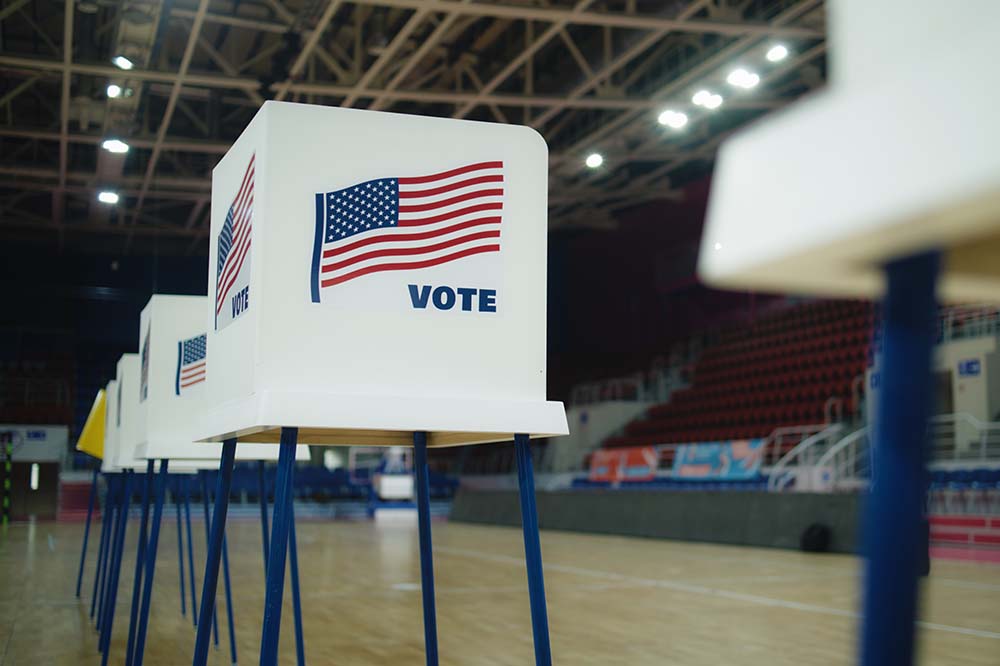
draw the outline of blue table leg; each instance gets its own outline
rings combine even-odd
[[[298,428],[282,428],[277,471],[274,516],[267,570],[264,615],[261,644],[260,666],[274,666],[277,662],[286,559],[288,549],[289,517],[287,508],[291,499],[295,451]]]
[[[93,469],[92,483],[85,526],[85,532],[84,534],[75,592],[76,597],[79,598],[81,594],[81,589],[85,560],[88,546],[89,536],[95,500],[98,488],[98,478],[99,470]]]
[[[181,477],[177,476],[174,480],[176,482],[172,490],[172,497],[175,507],[177,535],[178,558],[179,572],[179,587],[182,616],[186,616],[186,601],[187,595],[185,589],[184,540],[183,536],[184,524],[182,517],[182,497],[179,486]],[[194,602],[192,599],[192,607],[194,607]]]
[[[136,651],[133,663],[137,666],[142,666],[147,632],[153,586],[158,544],[168,472],[168,460],[163,458],[160,462],[160,469],[156,479],[153,516],[149,541],[147,545],[146,564],[136,643]]]
[[[529,594],[535,652],[535,661],[537,666],[550,666],[552,661],[548,627],[547,613],[534,484],[532,459],[529,438],[527,434],[516,434],[515,439],[515,452],[517,463],[523,533],[524,537]]]
[[[108,523],[109,519],[108,515],[111,510],[111,489],[110,476],[106,476],[106,489],[105,500],[101,509],[101,534],[99,544],[99,550],[91,601],[90,614],[92,620],[95,616],[96,604],[98,600],[101,580],[106,553],[106,544],[108,536]]]
[[[438,666],[438,654],[433,566],[432,541],[429,496],[429,473],[427,459],[427,432],[414,432],[414,463],[418,516],[419,540],[424,620],[426,666]]]
[[[91,600],[90,615],[92,620],[95,616],[96,604],[99,597],[100,584],[102,576],[104,563],[106,555],[106,545],[108,534],[109,513],[111,510],[111,488],[110,477],[106,475],[105,480],[106,491],[101,511],[101,533],[99,543],[99,549]]]
[[[110,509],[108,528],[108,541],[105,548],[105,555],[103,564],[95,624],[95,630],[100,631],[104,616],[104,605],[107,597],[108,579],[110,568],[110,564],[113,559],[114,546],[117,532],[120,495],[120,473],[109,474],[108,505]]]
[[[120,576],[121,564],[128,521],[128,516],[131,497],[131,487],[133,476],[133,471],[129,470],[124,473],[121,506],[119,513],[119,521],[118,540],[112,565],[109,589],[101,638],[102,666],[107,666],[110,651],[110,647]]]
[[[207,554],[201,601],[201,616],[205,617],[215,605],[222,545],[224,538],[226,521],[236,447],[236,439],[227,439],[223,444],[212,519],[210,539],[207,548]],[[198,626],[192,666],[204,666],[207,662],[210,637],[210,623],[204,621]]]
[[[265,476],[265,461],[258,461],[258,487],[262,532],[263,558],[264,563],[265,575],[267,570],[267,563],[269,548],[267,499]]]
[[[185,518],[187,542],[189,581],[190,585],[190,594],[193,625],[197,627],[199,618],[194,569],[193,544],[190,507],[190,486],[188,477],[184,476],[181,480],[183,484],[183,506]]]
[[[207,485],[205,478],[205,472],[199,471],[202,490],[206,539],[206,544],[210,541],[211,537]],[[213,642],[217,649],[219,645],[219,640],[217,610],[217,604],[213,603],[212,608]],[[225,533],[223,533],[223,541],[225,544]]]
[[[290,495],[290,500],[287,510],[289,518],[289,546],[290,568],[296,648],[297,662],[298,666],[305,666],[304,639],[302,623],[302,616],[299,580],[299,571],[297,553],[297,541],[294,511],[294,498]]]
[[[883,348],[880,373],[880,393],[877,407],[873,453],[873,478],[865,514],[865,549],[867,564],[864,587],[864,614],[861,645],[862,666],[907,666],[913,663],[918,577],[924,543],[922,523],[926,486],[927,423],[931,408],[932,384],[932,353],[935,337],[935,288],[939,258],[935,252],[895,261],[886,266],[887,291],[883,306]]]
[[[143,482],[142,501],[142,506],[138,546],[134,572],[134,576],[126,654],[126,666],[132,666],[134,655],[136,632],[136,624],[141,596],[142,584],[142,567],[145,559],[148,535],[149,505],[154,473],[154,460],[148,460]]]

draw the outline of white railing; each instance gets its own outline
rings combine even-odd
[[[967,413],[935,415],[928,420],[928,433],[930,441],[929,466],[939,469],[960,468],[978,464],[1000,464],[1000,423],[982,421]],[[828,487],[835,491],[859,490],[867,487],[872,475],[870,428],[866,426],[851,433],[829,448],[815,464],[827,475]]]
[[[866,487],[870,479],[872,469],[868,437],[869,427],[865,426],[849,434],[827,450],[816,463],[816,467],[829,473],[829,482],[831,490],[858,490]]]
[[[637,373],[628,376],[580,384],[573,387],[570,398],[570,405],[584,405],[607,401],[625,400],[638,401],[646,401],[646,391],[642,373]]]
[[[1000,461],[1000,423],[982,421],[967,413],[936,415],[929,420],[931,443],[930,459],[932,463],[966,462],[993,462]]]
[[[836,438],[841,434],[844,428],[842,424],[837,423],[831,425],[821,426],[821,430],[803,439],[785,455],[771,468],[768,481],[768,491],[779,492],[790,486],[795,479],[797,471],[809,468],[815,468],[818,461],[827,450],[836,442]]]
[[[941,340],[945,342],[952,340],[995,335],[1000,335],[1000,308],[995,304],[964,304],[946,307],[941,310],[939,323]]]

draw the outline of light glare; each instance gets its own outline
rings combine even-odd
[[[718,94],[712,94],[704,103],[704,107],[708,109],[713,110],[717,108],[722,104],[723,100],[722,96]]]
[[[108,98],[118,98],[122,93],[122,88],[115,84],[109,84],[106,89],[106,93]]]
[[[749,71],[743,68],[734,69],[728,76],[726,81],[733,86],[745,89],[750,89],[758,85],[760,78],[758,74]]]
[[[585,163],[587,167],[592,168],[596,168],[600,167],[603,163],[603,157],[598,153],[593,153],[587,156]]]
[[[665,125],[674,129],[681,129],[688,123],[688,116],[684,113],[669,109],[664,111],[658,116],[658,121],[661,125]]]
[[[133,62],[129,59],[122,55],[118,55],[113,58],[111,62],[121,69],[126,70],[131,70],[134,66]]]
[[[787,47],[781,44],[776,44],[769,49],[766,54],[766,59],[771,62],[778,62],[786,58],[789,53]]]
[[[694,94],[692,98],[692,101],[695,105],[704,106],[706,102],[712,95],[708,90],[700,90]]]
[[[98,200],[102,203],[115,205],[119,202],[119,196],[116,192],[108,191],[101,191],[98,195]]]
[[[121,140],[115,139],[109,139],[102,142],[102,147],[112,153],[121,154],[127,153],[129,149],[129,145]]]

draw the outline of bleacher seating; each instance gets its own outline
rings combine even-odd
[[[644,416],[628,424],[623,434],[606,440],[605,447],[636,446],[765,437],[778,427],[822,423],[826,417],[826,405],[830,398],[840,399],[844,416],[850,416],[858,408],[852,395],[852,381],[866,370],[872,327],[872,313],[870,304],[851,301],[814,302],[795,306],[724,334],[695,361],[691,387],[674,392],[670,401],[650,408]]]

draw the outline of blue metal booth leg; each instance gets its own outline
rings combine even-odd
[[[206,565],[201,600],[201,615],[204,619],[215,605],[220,562],[226,522],[236,448],[236,438],[225,440],[222,449],[211,527],[210,537],[207,549]],[[211,623],[204,621],[198,625],[192,666],[204,666],[207,662],[211,628]]]
[[[132,666],[134,658],[134,652],[136,633],[136,624],[141,596],[143,565],[146,551],[148,534],[149,505],[154,473],[154,460],[148,460],[143,482],[141,515],[137,553],[135,564],[133,586],[126,651],[126,666]]]
[[[101,532],[99,544],[99,549],[91,602],[90,613],[92,620],[95,616],[96,603],[99,597],[99,593],[107,547],[109,514],[112,510],[110,477],[106,477],[107,484],[105,498],[101,513]]]
[[[209,509],[209,498],[205,471],[199,471],[203,503],[204,517],[206,540],[206,545],[211,539],[211,525]],[[217,604],[213,603],[212,607],[213,641],[217,649],[219,644],[217,610]],[[228,569],[227,558],[223,556],[224,581],[228,581]],[[223,531],[223,547],[226,543],[225,534]],[[228,598],[229,592],[227,587],[226,592]]]
[[[191,522],[190,501],[190,491],[189,478],[186,476],[181,479],[183,486],[183,507],[184,511],[187,541],[188,566],[193,626],[197,627],[199,617],[194,568],[193,541]]]
[[[107,597],[108,579],[115,546],[118,523],[117,518],[119,510],[121,473],[109,474],[107,501],[110,512],[108,519],[108,534],[103,563],[95,623],[95,630],[100,631],[104,617],[104,605]]]
[[[183,536],[184,528],[184,522],[182,516],[182,498],[179,486],[181,477],[177,476],[173,487],[171,493],[175,508],[177,534],[179,585],[180,599],[182,616],[186,616],[186,601],[187,595],[185,589],[184,540]],[[194,607],[194,602],[192,599],[192,607]]]
[[[119,511],[119,521],[118,538],[113,561],[107,600],[105,606],[105,617],[102,628],[101,638],[99,642],[102,654],[102,666],[107,666],[110,650],[110,642],[112,631],[120,577],[121,565],[128,520],[128,516],[131,496],[131,486],[134,473],[130,469],[124,473],[122,492],[121,507]]]
[[[932,352],[935,336],[935,288],[939,258],[935,252],[895,261],[886,266],[887,291],[883,306],[883,348],[880,372],[880,391],[875,424],[872,484],[866,508],[864,537],[867,566],[864,585],[864,614],[861,645],[862,666],[908,666],[913,663],[918,574],[925,547],[922,522],[926,490],[925,456],[932,391]]]
[[[534,484],[532,458],[529,439],[527,434],[516,434],[515,439],[515,451],[517,463],[521,510],[524,539],[531,614],[535,653],[536,666],[550,666],[552,662],[548,626],[547,613]]]
[[[282,427],[276,483],[275,506],[267,568],[264,615],[262,631],[260,662],[260,666],[275,666],[277,662],[286,560],[288,548],[289,522],[289,506],[292,496],[292,485],[298,429],[293,427]]]
[[[302,624],[302,616],[297,549],[297,542],[294,511],[294,493],[290,492],[287,510],[289,519],[289,546],[290,568],[296,648],[297,662],[298,666],[305,666],[304,639]]]
[[[75,591],[75,595],[78,599],[81,594],[81,588],[85,562],[88,545],[90,529],[97,491],[98,491],[98,481],[99,469],[93,469],[92,481],[85,527],[85,531],[82,546],[81,555]]]
[[[147,546],[142,601],[139,614],[135,653],[133,664],[141,666],[143,662],[145,644],[146,640],[158,545],[168,473],[168,459],[162,459],[155,483],[154,506],[150,535]]]
[[[258,476],[258,489],[261,519],[262,535],[263,557],[264,567],[266,576],[269,547],[268,516],[267,505],[267,495],[265,479],[265,461],[258,461],[258,466],[257,470]]]
[[[429,496],[429,472],[427,458],[427,432],[414,432],[414,465],[417,502],[422,590],[424,618],[425,650],[426,666],[438,666],[438,654],[433,566],[432,541]]]

